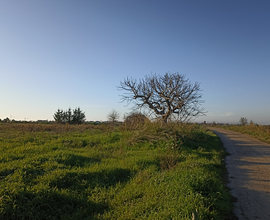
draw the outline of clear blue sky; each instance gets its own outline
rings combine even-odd
[[[204,107],[208,112],[206,117],[198,117],[197,121],[238,122],[241,116],[260,124],[270,124],[270,1],[231,0],[223,1],[211,0],[176,1],[138,0],[81,0],[77,1],[61,0],[45,0],[41,1],[27,0],[0,0],[0,119],[11,117],[16,120],[33,120],[44,119],[53,120],[52,114],[59,108],[63,109],[79,107],[86,113],[87,120],[107,120],[107,115],[113,108],[123,114],[130,111],[120,100],[121,91],[116,88],[124,77],[142,78],[147,74],[154,73],[161,74],[178,72],[185,75],[193,82],[200,82],[203,90]]]

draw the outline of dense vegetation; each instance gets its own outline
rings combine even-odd
[[[71,125],[61,125],[15,124],[9,123],[0,125],[0,219],[124,219],[225,219],[232,210],[231,196],[225,186],[223,180],[225,170],[223,159],[225,155],[219,138],[210,131],[198,125],[182,124],[164,124],[146,122],[138,125],[131,124]]]
[[[56,109],[58,110],[54,113],[53,117],[56,123],[64,124],[68,123],[69,124],[81,124],[84,122],[85,122],[86,117],[84,112],[79,108],[76,108],[73,110],[72,111],[70,107],[69,109],[65,111],[60,109]]]
[[[252,124],[248,125],[244,125],[244,126],[239,125],[223,126],[219,126],[222,128],[226,129],[231,130],[242,133],[247,134],[258,139],[262,141],[270,144],[270,125],[259,125]]]

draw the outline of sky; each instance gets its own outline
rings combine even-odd
[[[203,106],[207,112],[206,116],[195,118],[197,122],[208,122],[237,123],[242,116],[259,124],[270,124],[270,0],[256,0],[203,0],[168,0],[164,1],[154,0],[47,0],[36,1],[32,0],[0,0],[0,119],[9,118],[17,120],[53,120],[53,115],[58,108],[63,110],[79,107],[84,111],[88,121],[107,120],[107,115],[114,109],[123,116],[132,106],[121,102],[122,91],[116,88],[127,77],[141,79],[152,73],[163,75],[167,72],[183,74],[193,83],[200,82],[204,102]]]

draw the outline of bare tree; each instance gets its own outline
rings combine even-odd
[[[120,115],[120,113],[113,109],[108,115],[108,121],[111,122],[115,122],[119,119]]]
[[[155,75],[148,75],[143,79],[138,80],[131,78],[127,78],[122,82],[120,82],[120,86],[118,88],[127,92],[122,95],[122,101],[126,101],[128,105],[133,101],[136,108],[140,108],[147,107],[150,111],[154,112],[156,116],[161,118],[165,123],[171,118],[177,119],[179,121],[184,122],[188,121],[194,117],[201,115],[205,115],[204,109],[200,105],[205,101],[201,100],[202,96],[200,86],[200,84],[196,82],[193,85],[184,75],[177,73],[167,73],[163,76],[154,74]]]
[[[243,117],[241,117],[239,121],[241,126],[247,125],[248,123],[248,122],[247,118]]]

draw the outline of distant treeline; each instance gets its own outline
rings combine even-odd
[[[23,120],[17,120],[13,119],[11,120],[8,118],[4,118],[6,119],[0,119],[0,125],[1,123],[4,124],[12,123],[17,124],[54,124],[58,123],[56,121],[48,120],[40,120],[32,121],[34,120],[29,121]],[[109,123],[106,121],[85,121],[81,124],[89,124],[96,125],[104,123]],[[122,122],[117,122],[120,123]]]
[[[81,124],[86,122],[85,119],[86,119],[85,114],[80,108],[76,108],[73,110],[70,108],[66,111],[59,109],[53,114],[54,121],[44,120],[31,121],[21,120],[17,120],[8,118],[8,117],[4,119],[0,119],[0,123],[36,123],[49,124],[53,123],[66,124],[66,123],[71,124]]]
[[[48,124],[55,123],[55,121],[43,120],[31,121],[21,120],[9,119],[8,117],[4,119],[0,119],[0,123],[39,123]]]

